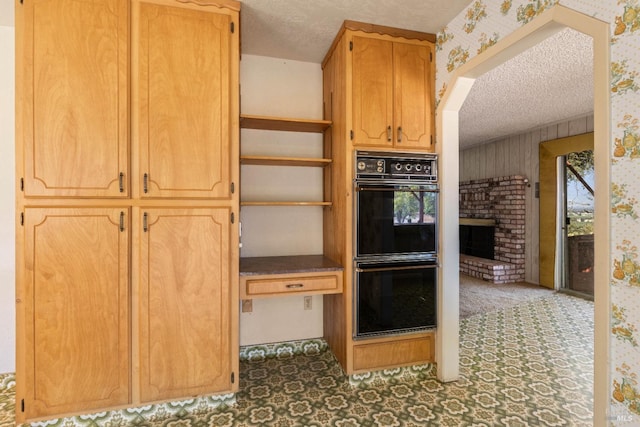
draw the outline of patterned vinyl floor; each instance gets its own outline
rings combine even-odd
[[[514,307],[474,316],[461,321],[461,379],[454,383],[440,384],[428,369],[413,377],[397,377],[360,386],[352,386],[329,351],[295,355],[290,354],[241,362],[241,382],[236,404],[212,410],[192,405],[171,414],[165,410],[105,413],[92,417],[80,417],[33,425],[70,427],[123,426],[173,427],[238,426],[334,426],[342,427],[379,426],[592,426],[593,356],[593,302],[555,293],[550,297],[536,299]],[[13,425],[13,382],[10,376],[0,380],[0,425]]]

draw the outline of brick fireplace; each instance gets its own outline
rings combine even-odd
[[[475,180],[460,183],[459,198],[460,224],[476,225],[481,226],[488,221],[495,224],[494,247],[494,259],[489,259],[460,254],[460,271],[465,274],[495,283],[508,283],[524,281],[525,275],[525,191],[527,183],[525,176],[509,176]]]

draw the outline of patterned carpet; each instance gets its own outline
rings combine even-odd
[[[523,282],[504,284],[496,284],[466,275],[460,273],[459,302],[459,316],[462,319],[479,314],[506,308],[523,303],[528,300],[553,295],[556,291],[541,286]]]
[[[467,318],[461,321],[461,379],[454,383],[440,384],[426,368],[420,375],[354,387],[342,373],[331,353],[312,345],[310,354],[281,353],[279,357],[262,357],[241,362],[241,388],[235,405],[208,410],[189,403],[172,415],[163,410],[146,413],[144,409],[105,413],[92,417],[81,417],[32,425],[74,427],[102,426],[109,427],[132,426],[164,427],[245,426],[386,426],[592,426],[593,350],[593,302],[555,293],[549,297],[534,299],[513,307]],[[13,420],[13,384],[11,376],[0,381],[0,425],[10,425]],[[264,352],[258,351],[253,355],[264,356]]]

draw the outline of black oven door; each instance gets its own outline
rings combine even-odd
[[[355,266],[354,324],[354,338],[356,339],[421,331],[436,327],[437,315],[437,300],[436,296],[437,286],[437,265],[435,261],[429,262],[370,263],[357,262]]]
[[[356,258],[385,257],[427,255],[435,255],[437,239],[436,235],[438,191],[436,185],[425,184],[421,185],[411,184],[368,184],[356,183],[356,213],[355,234]]]

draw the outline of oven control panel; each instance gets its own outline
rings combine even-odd
[[[398,179],[400,180],[413,179],[433,182],[437,181],[437,159],[436,155],[430,154],[411,154],[389,153],[357,152],[356,156],[355,171],[356,178],[385,179]]]
[[[358,158],[357,163],[357,174],[383,174],[387,170],[385,161],[384,159],[362,158]]]

